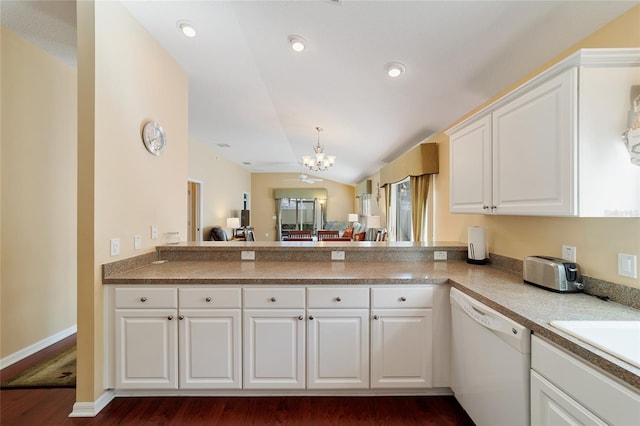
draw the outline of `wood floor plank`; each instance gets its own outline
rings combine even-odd
[[[144,426],[158,425],[183,426],[249,426],[319,426],[334,425],[357,426],[402,426],[406,425],[461,426],[474,425],[471,420],[452,396],[410,397],[343,397],[334,396],[312,397],[303,396],[289,397],[170,397],[116,398],[94,418],[69,418],[75,399],[75,389],[69,388],[51,389],[14,389],[0,390],[0,426],[29,426],[33,425],[60,426],[89,426],[93,425]],[[9,378],[47,358],[75,343],[75,335],[54,346],[0,372],[0,376]]]
[[[74,393],[72,389],[2,390],[0,422],[3,426],[41,425],[70,425],[74,426],[97,425],[141,426],[148,425],[289,425],[293,426],[348,425],[432,425],[445,426],[474,425],[453,397],[443,396],[425,397],[174,397],[116,398],[94,418],[68,418],[74,402]]]

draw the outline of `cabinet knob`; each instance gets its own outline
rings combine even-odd
[[[378,320],[379,318],[379,317],[377,314],[373,316],[374,321],[375,320]]]
[[[491,207],[492,211],[493,210],[497,209],[497,206],[493,205]]]
[[[484,205],[481,207],[485,210],[488,210],[489,208],[489,206],[488,205]]]
[[[303,320],[304,319],[303,315],[302,315],[298,316],[299,321],[300,320]]]
[[[173,315],[169,315],[167,319],[169,320],[173,320],[174,316]]]
[[[340,302],[342,300],[341,297],[337,297],[334,299],[338,302]]]
[[[178,319],[181,320],[185,319],[184,318],[184,315],[179,315]]]
[[[140,302],[144,302],[143,303],[147,301],[147,298],[143,296],[143,297],[140,298]]]
[[[405,302],[407,300],[406,297],[402,296],[401,298],[400,296],[400,301],[403,302]]]
[[[276,298],[275,297],[271,297],[270,300],[272,302],[276,302]]]
[[[314,316],[312,315],[310,315],[309,318],[309,320],[314,320]]]
[[[206,297],[205,300],[207,302],[211,302],[212,300],[212,298],[210,297]]]

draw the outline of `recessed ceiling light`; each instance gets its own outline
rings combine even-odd
[[[398,77],[404,73],[406,69],[404,65],[398,62],[392,62],[385,65],[385,70],[388,76],[394,78]]]
[[[196,36],[197,35],[197,31],[195,27],[190,23],[185,21],[178,21],[177,24],[178,27],[185,36],[192,38]]]
[[[301,52],[305,49],[306,45],[306,41],[301,37],[296,35],[292,35],[288,37],[288,39],[292,49],[296,52]]]

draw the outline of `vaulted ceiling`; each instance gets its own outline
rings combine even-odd
[[[638,1],[390,1],[325,0],[305,1],[124,1],[125,7],[182,66],[190,77],[189,126],[190,138],[209,145],[220,155],[242,165],[250,172],[301,172],[300,157],[311,154],[317,140],[316,125],[324,129],[319,138],[328,154],[337,155],[336,165],[327,171],[310,174],[353,185],[379,170],[383,165],[435,133],[635,5]],[[75,45],[75,2],[31,2],[2,0],[2,24],[72,63]],[[384,69],[388,62],[401,62],[407,70],[399,78],[389,78]],[[288,37],[297,34],[306,40],[306,49],[298,53],[291,50]],[[197,37],[187,38],[178,30],[179,21],[188,21],[197,29]]]

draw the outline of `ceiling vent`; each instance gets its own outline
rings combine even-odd
[[[330,3],[337,5],[342,5],[342,0],[325,0],[328,1]]]

